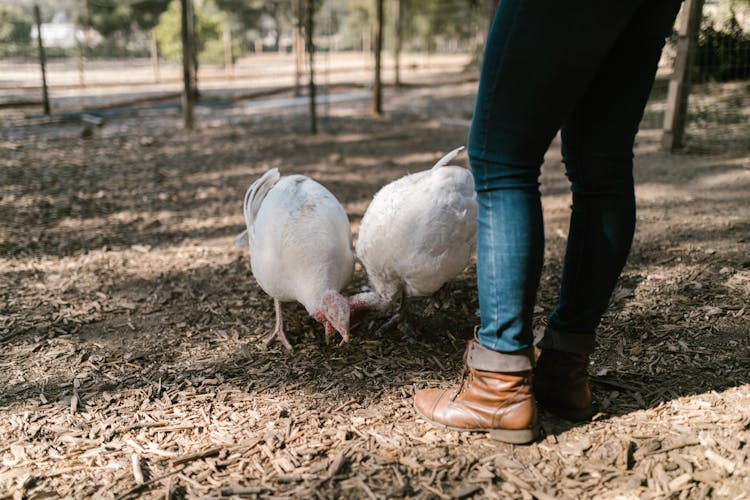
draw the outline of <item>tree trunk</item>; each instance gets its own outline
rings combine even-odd
[[[82,0],[81,21],[84,34],[84,39],[82,43],[79,42],[79,82],[81,86],[85,86],[84,70],[86,59],[88,55],[90,47],[90,19],[89,0]]]
[[[191,76],[193,97],[195,101],[198,101],[200,96],[198,86],[198,73],[199,69],[198,50],[198,44],[196,43],[197,23],[197,19],[195,15],[195,8],[193,0],[188,0],[187,7],[188,5],[190,37],[190,43],[192,62],[193,62]]]
[[[160,72],[158,52],[158,47],[156,33],[155,29],[151,29],[150,45],[151,59],[154,76],[154,82],[158,83],[160,80]]]
[[[42,98],[44,114],[49,115],[50,113],[50,108],[46,75],[46,56],[43,43],[41,29],[41,17],[40,10],[38,5],[34,5],[34,12],[35,22],[37,29],[37,38],[38,52],[41,71],[42,87]]]
[[[294,80],[294,96],[301,96],[302,77],[304,58],[304,53],[303,18],[303,7],[302,0],[295,0],[294,9],[293,49],[295,69]]]
[[[194,94],[192,88],[192,78],[191,73],[193,65],[192,60],[193,51],[192,48],[192,33],[189,6],[190,0],[180,0],[181,10],[181,28],[183,71],[183,81],[182,104],[183,124],[185,129],[190,130],[193,128],[193,104]]]
[[[224,56],[225,72],[229,78],[233,78],[234,74],[233,63],[233,55],[232,40],[231,29],[228,23],[223,23],[223,40]]]
[[[383,14],[383,0],[375,0],[376,4],[376,12],[374,30],[374,77],[372,103],[372,110],[375,115],[382,115],[381,55],[382,55],[382,36]]]
[[[309,62],[309,80],[308,84],[310,115],[310,130],[312,134],[317,134],[317,127],[316,94],[316,90],[314,76],[314,43],[313,39],[314,29],[314,17],[315,9],[314,4],[315,0],[307,0],[306,25],[305,36]]]
[[[401,6],[400,0],[392,0],[394,35],[394,84],[397,88],[401,86],[400,71],[400,57],[402,46]]]

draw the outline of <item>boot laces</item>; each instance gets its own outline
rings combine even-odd
[[[469,350],[468,347],[465,351],[463,358],[463,365],[461,375],[461,381],[458,387],[455,391],[451,397],[451,401],[455,401],[457,397],[469,383],[467,382],[471,375],[468,365],[468,354]]]

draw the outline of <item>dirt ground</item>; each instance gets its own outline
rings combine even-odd
[[[638,227],[632,254],[601,327],[590,371],[599,412],[591,423],[575,425],[542,412],[543,437],[528,447],[497,443],[480,434],[460,434],[436,429],[418,419],[412,408],[412,393],[421,387],[447,387],[458,381],[463,349],[478,319],[474,265],[449,286],[445,300],[414,299],[414,326],[374,334],[383,320],[377,318],[354,330],[350,345],[326,347],[321,329],[298,304],[285,305],[285,326],[296,351],[287,354],[278,343],[262,351],[260,338],[273,327],[273,305],[251,277],[248,255],[231,244],[243,227],[241,204],[246,186],[268,168],[314,176],[340,198],[350,216],[353,232],[376,189],[400,175],[429,167],[442,154],[465,142],[474,83],[388,91],[388,114],[380,120],[369,117],[366,102],[332,104],[317,136],[307,134],[304,107],[259,115],[228,109],[199,111],[199,130],[181,132],[176,112],[169,110],[115,118],[84,139],[80,122],[3,129],[0,158],[0,498],[344,497],[349,498],[746,498],[750,489],[750,148],[748,130],[694,128],[689,152],[670,156],[658,151],[659,132],[645,129],[639,136],[637,161]],[[548,153],[543,182],[547,244],[545,264],[536,315],[540,327],[556,302],[570,201],[556,142]],[[349,292],[365,285],[360,269]]]

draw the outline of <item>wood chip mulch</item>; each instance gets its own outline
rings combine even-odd
[[[246,185],[269,167],[315,176],[345,203],[354,232],[372,194],[386,182],[406,172],[422,169],[465,140],[466,129],[441,119],[471,114],[471,85],[461,84],[391,93],[394,112],[380,120],[334,107],[318,137],[305,134],[305,115],[217,119],[191,135],[176,130],[178,116],[149,115],[119,119],[84,140],[76,123],[2,132],[0,162],[0,498],[335,498],[746,498],[750,488],[750,223],[750,149],[670,156],[657,152],[658,137],[647,129],[639,136],[638,168],[639,225],[631,257],[603,321],[590,372],[599,412],[590,423],[575,425],[542,412],[543,438],[528,447],[497,443],[480,434],[460,434],[431,427],[414,414],[411,395],[421,387],[449,387],[459,379],[462,351],[477,321],[474,264],[435,299],[413,300],[413,320],[378,332],[386,318],[375,318],[353,330],[350,345],[326,347],[321,329],[298,304],[285,304],[285,326],[296,351],[290,354],[275,344],[263,351],[260,340],[273,325],[273,304],[252,279],[247,256],[231,244],[243,225],[240,207]],[[545,265],[535,317],[539,329],[556,302],[570,200],[555,147],[549,153],[543,183],[547,241]],[[349,292],[365,285],[360,269]]]

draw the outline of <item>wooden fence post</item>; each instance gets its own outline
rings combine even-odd
[[[662,139],[662,149],[671,153],[682,146],[686,124],[688,99],[690,87],[690,73],[696,53],[704,0],[685,0],[681,16],[673,71],[669,84]]]
[[[41,26],[41,17],[40,10],[38,5],[34,5],[34,15],[37,28],[37,36],[38,52],[41,70],[42,84],[42,97],[44,114],[50,115],[50,108],[46,75],[46,57],[42,39]]]

